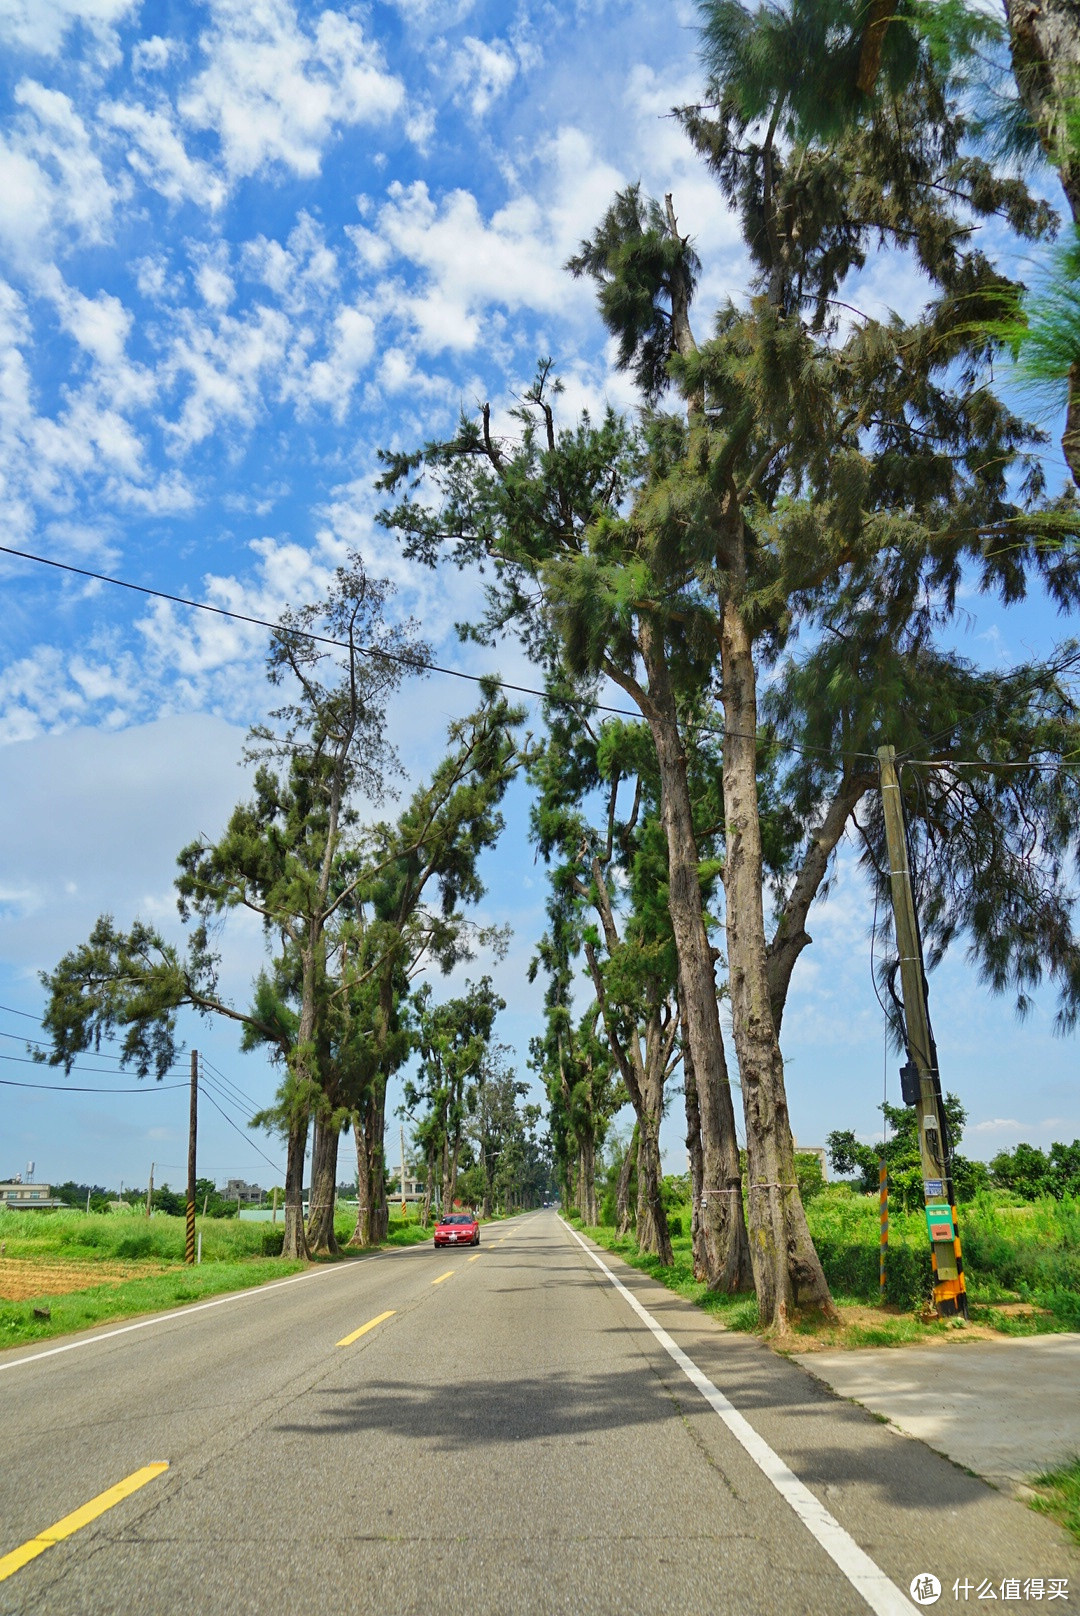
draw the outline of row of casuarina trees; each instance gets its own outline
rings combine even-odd
[[[1065,760],[1077,739],[1072,650],[989,676],[954,652],[965,590],[1015,602],[1034,590],[1069,612],[1078,604],[1075,495],[1047,492],[1041,428],[1019,416],[994,386],[1001,336],[1024,337],[1023,290],[993,260],[988,227],[1031,244],[1054,233],[1056,215],[993,150],[975,65],[995,53],[1016,65],[1016,131],[1058,165],[1072,206],[1080,34],[1074,6],[1011,4],[1005,25],[973,10],[859,0],[803,0],[753,10],[732,0],[702,6],[707,80],[700,104],[673,113],[716,180],[719,203],[738,221],[752,276],[746,293],[697,318],[698,259],[671,198],[623,190],[567,268],[592,280],[619,361],[641,390],[638,415],[563,420],[554,369],[547,360],[504,423],[485,405],[448,439],[386,458],[382,487],[398,499],[383,519],[419,561],[487,569],[487,634],[516,631],[547,678],[549,735],[533,767],[535,840],[551,865],[550,928],[536,960],[548,979],[547,1023],[533,1056],[547,1083],[565,1194],[595,1217],[594,1150],[612,1106],[629,1098],[636,1115],[640,1243],[666,1257],[670,1250],[660,1193],[658,1134],[665,1082],[681,1060],[693,1181],[695,1266],[712,1287],[756,1290],[762,1319],[782,1330],[795,1309],[833,1310],[798,1193],[779,1036],[791,982],[842,837],[857,837],[870,883],[888,892],[875,752],[888,743],[902,756],[926,943],[932,957],[962,931],[986,980],[1025,997],[1045,975],[1060,988],[1062,1026],[1076,1020],[1080,973],[1068,891],[1078,796]],[[858,280],[870,261],[887,252],[922,288],[918,313],[877,316],[859,308]],[[720,998],[726,998],[742,1100],[747,1166],[742,1175]],[[1080,385],[1075,312],[1058,368],[1065,386]],[[583,967],[594,993],[580,1018],[571,982]]]
[[[740,227],[752,278],[746,295],[697,318],[700,263],[673,204],[625,189],[568,267],[596,284],[601,315],[642,395],[637,415],[564,420],[550,361],[502,424],[486,404],[448,439],[385,457],[383,522],[416,562],[484,569],[488,603],[476,637],[516,634],[545,677],[547,730],[541,746],[516,744],[517,714],[492,685],[472,717],[452,729],[447,758],[396,821],[361,826],[355,799],[378,793],[391,758],[383,727],[386,695],[425,652],[413,630],[386,627],[384,590],[354,561],[323,604],[294,614],[275,637],[269,671],[290,699],[252,739],[257,787],[218,842],[199,841],[181,853],[178,895],[193,932],[184,956],[144,927],[120,934],[109,919],[47,979],[54,1058],[68,1063],[93,1038],[116,1032],[142,1071],[169,1064],[173,1011],[183,1003],[234,1017],[282,1063],[276,1120],[288,1140],[286,1250],[304,1250],[300,1187],[307,1130],[316,1129],[308,1244],[333,1245],[318,1186],[333,1185],[340,1129],[351,1118],[357,1143],[363,1240],[385,1230],[382,1160],[386,1081],[411,1046],[402,1012],[411,976],[433,960],[450,966],[478,941],[464,913],[480,892],[476,861],[499,833],[498,803],[514,771],[528,769],[534,788],[533,836],[550,869],[549,927],[535,960],[547,979],[547,1021],[532,1050],[550,1097],[552,1135],[568,1194],[595,1215],[595,1148],[614,1105],[635,1108],[640,1241],[663,1256],[671,1252],[660,1193],[659,1126],[666,1082],[681,1066],[693,1180],[695,1266],[712,1287],[756,1290],[763,1320],[783,1329],[795,1310],[833,1308],[797,1190],[780,1036],[790,983],[842,838],[856,837],[870,884],[886,889],[875,749],[889,743],[902,755],[926,944],[933,955],[962,932],[989,983],[1024,998],[1046,976],[1058,986],[1065,1027],[1080,1008],[1080,969],[1067,876],[1078,803],[1072,772],[1054,767],[1080,740],[1068,646],[1048,660],[986,675],[953,650],[966,590],[1016,602],[1035,589],[1069,612],[1080,600],[1074,495],[1047,492],[1041,432],[995,390],[993,363],[1006,326],[1015,338],[1023,298],[986,246],[987,225],[1033,243],[1053,233],[1056,216],[981,140],[971,62],[1011,39],[980,14],[901,1],[806,0],[753,12],[732,0],[703,6],[707,82],[701,104],[675,112]],[[1071,146],[1080,32],[1067,7],[1048,5],[1056,28],[1041,32],[1021,6],[1010,16],[1020,107],[1076,202]],[[248,1012],[217,998],[214,918],[240,905],[262,916],[271,953]],[[882,252],[909,267],[924,293],[918,313],[878,317],[858,307],[858,276]],[[738,1066],[747,1168],[741,1170],[731,1086]],[[580,1016],[573,982],[585,971],[592,1003]],[[720,1018],[727,998],[733,1063]]]

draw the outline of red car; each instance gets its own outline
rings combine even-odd
[[[475,1214],[467,1212],[455,1212],[442,1217],[436,1226],[434,1233],[434,1246],[458,1245],[465,1244],[478,1245],[480,1241],[479,1225]]]

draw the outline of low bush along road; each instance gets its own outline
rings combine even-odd
[[[86,1616],[120,1608],[172,1616],[345,1609],[391,1616],[432,1612],[706,1612],[911,1612],[911,1579],[932,1571],[955,1607],[954,1583],[1067,1577],[1075,1594],[1078,1558],[1057,1527],[839,1399],[755,1340],[726,1332],[682,1299],[584,1242],[551,1211],[492,1227],[479,1251],[401,1250],[305,1272],[259,1289],[0,1356],[6,1454],[0,1472],[0,1610]]]

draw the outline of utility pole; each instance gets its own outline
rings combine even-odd
[[[185,1263],[191,1265],[195,1263],[196,1152],[198,1097],[198,1051],[193,1049],[191,1053],[190,1078],[189,1132],[188,1149],[186,1212]]]
[[[401,1167],[400,1194],[401,1198],[401,1209],[403,1218],[407,1218],[407,1208],[405,1184],[405,1155],[403,1124],[399,1129],[400,1139]]]
[[[146,1217],[149,1219],[151,1215],[154,1178],[154,1164],[152,1161],[150,1171],[146,1205]]]
[[[967,1299],[951,1172],[948,1137],[935,1046],[929,1019],[925,974],[910,875],[907,838],[894,747],[883,746],[878,753],[896,937],[903,994],[904,1031],[908,1062],[901,1074],[903,1100],[916,1108],[925,1207],[932,1250],[935,1304],[940,1317],[967,1316]]]

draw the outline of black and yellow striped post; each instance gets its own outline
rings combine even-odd
[[[910,1060],[902,1075],[905,1103],[915,1105],[928,1232],[931,1245],[935,1307],[941,1317],[967,1316],[967,1299],[950,1164],[948,1138],[934,1041],[930,1025],[923,960],[910,877],[906,832],[894,748],[880,747],[878,753],[896,938],[902,986],[906,1044]]]
[[[888,1187],[887,1164],[883,1156],[879,1163],[880,1248],[879,1253],[879,1303],[883,1305],[885,1301],[886,1277],[886,1260],[887,1256],[889,1223],[888,1210]]]
[[[198,1074],[198,1051],[191,1051],[190,1071],[189,1133],[188,1150],[185,1242],[185,1263],[191,1265],[195,1263],[196,1257],[195,1207],[197,1182],[196,1173]]]

